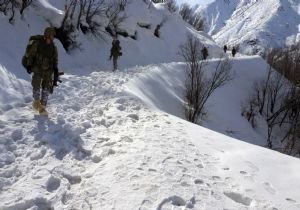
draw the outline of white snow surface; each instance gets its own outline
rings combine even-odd
[[[255,54],[264,50],[264,48],[277,47],[282,47],[288,45],[294,44],[300,41],[300,32],[299,28],[300,24],[300,4],[299,0],[227,0],[215,0],[215,1],[204,7],[203,6],[198,9],[202,11],[206,21],[206,27],[205,31],[212,35],[216,42],[222,45],[226,44],[230,46],[240,45],[240,52],[250,54]]]
[[[177,48],[166,39],[157,41],[149,31],[140,32],[148,35],[144,42],[137,43],[132,40],[121,39],[127,54],[121,60],[121,70],[112,73],[106,55],[110,44],[91,38],[79,37],[85,47],[85,52],[66,55],[59,43],[60,65],[67,70],[62,83],[50,97],[48,108],[49,117],[40,116],[32,110],[30,78],[22,68],[19,62],[30,34],[40,33],[47,24],[43,18],[52,18],[57,22],[61,16],[60,1],[44,1],[38,1],[41,9],[33,8],[26,12],[26,20],[16,20],[14,25],[8,25],[6,17],[0,16],[1,34],[0,45],[0,210],[93,209],[114,210],[173,210],[192,209],[196,210],[237,209],[295,210],[300,209],[300,160],[249,143],[264,145],[264,135],[251,128],[249,124],[240,115],[240,103],[246,97],[254,79],[264,77],[266,70],[266,64],[260,57],[240,56],[232,60],[235,79],[217,91],[209,101],[206,120],[203,127],[189,123],[181,119],[182,89],[185,80],[184,65],[177,56]],[[208,36],[194,32],[185,25],[178,17],[174,15],[165,25],[165,33],[171,36],[175,33],[182,35],[189,31],[212,49],[211,57],[218,57],[221,51]],[[208,73],[217,62],[216,58],[208,59]],[[152,10],[158,14],[167,13],[161,5]],[[177,45],[185,39],[174,36],[173,40]],[[128,26],[134,27],[134,19],[128,19]],[[140,8],[144,5],[137,2],[133,7]],[[141,13],[139,17],[144,17],[148,21],[153,20]],[[176,32],[171,30],[177,23]],[[46,13],[35,13],[45,9]],[[27,25],[27,20],[31,20],[31,25]],[[169,50],[173,55],[166,54]],[[151,51],[142,50],[145,47]],[[173,27],[166,25],[173,23]]]
[[[132,78],[153,77],[152,88],[157,84],[155,71],[180,71],[172,63],[163,65],[139,67],[115,72],[95,72],[87,76],[66,76],[65,81],[57,90],[49,102],[49,119],[35,114],[29,103],[23,103],[18,107],[14,107],[3,112],[0,118],[1,146],[0,167],[0,201],[0,209],[6,210],[25,209],[118,209],[247,209],[300,209],[299,189],[300,185],[298,173],[300,169],[299,160],[261,147],[242,142],[199,126],[191,124],[179,118],[148,106],[131,94],[139,94],[133,87]],[[133,90],[129,95],[128,89]]]

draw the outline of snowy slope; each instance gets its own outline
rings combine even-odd
[[[252,90],[253,86],[253,81],[264,78],[267,73],[268,66],[262,58],[256,57],[241,56],[232,60],[233,80],[229,81],[225,86],[220,88],[211,96],[206,107],[206,118],[202,125],[216,131],[247,142],[263,146],[266,146],[266,132],[262,131],[263,126],[258,130],[253,130],[250,124],[241,114],[241,105],[245,102]],[[128,91],[132,92],[149,106],[155,109],[162,110],[170,114],[177,116],[185,119],[182,105],[183,101],[185,80],[185,65],[182,63],[172,63],[170,64],[163,64],[151,68],[151,74],[143,74],[138,77],[131,80],[128,86]],[[218,62],[218,59],[207,61],[206,72],[212,71]]]
[[[128,17],[122,25],[131,35],[137,30],[138,41],[130,38],[120,37],[123,55],[120,59],[119,64],[120,69],[131,67],[138,65],[146,65],[156,63],[176,61],[181,60],[178,54],[179,46],[184,43],[188,34],[192,34],[200,39],[209,48],[211,56],[218,56],[222,51],[212,39],[203,33],[199,33],[190,28],[177,14],[172,14],[168,11],[160,4],[155,4],[149,8],[143,1],[137,0],[133,0],[126,10]],[[0,48],[0,64],[20,78],[25,79],[29,79],[21,65],[21,58],[24,53],[28,40],[31,35],[42,34],[45,28],[50,22],[59,27],[59,21],[62,17],[63,1],[53,0],[40,0],[34,3],[36,6],[25,11],[25,16],[24,20],[16,17],[14,25],[8,24],[8,18],[1,14],[0,19],[1,31]],[[76,50],[69,55],[64,50],[62,46],[57,40],[55,41],[59,51],[59,62],[60,68],[71,74],[76,74],[83,75],[88,74],[98,69],[105,69],[110,71],[112,67],[111,61],[108,60],[110,52],[112,38],[105,34],[103,39],[97,39],[91,35],[85,36],[81,33],[77,33],[77,40],[80,44],[81,50]],[[161,29],[161,39],[158,38],[153,35],[156,25],[160,23],[163,19],[167,19],[164,25]],[[152,28],[148,30],[137,26],[137,22],[143,22],[151,24]],[[52,7],[56,5],[58,9]]]
[[[114,209],[154,209],[158,210],[177,209],[213,210],[218,209],[269,209],[296,210],[300,208],[300,179],[298,175],[300,168],[299,160],[279,153],[233,139],[187,122],[153,108],[148,108],[138,99],[127,93],[131,78],[137,76],[147,75],[155,77],[151,69],[164,69],[159,66],[150,65],[113,73],[105,72],[96,72],[84,77],[68,76],[66,81],[51,98],[49,105],[50,118],[44,118],[34,114],[29,103],[23,103],[20,108],[11,108],[0,115],[1,150],[0,161],[0,210],[37,209],[103,209],[107,210]],[[152,80],[153,87],[157,84]],[[173,69],[177,70],[173,64]]]
[[[238,0],[222,1],[217,0],[205,7],[198,9],[203,11],[207,26],[206,30],[220,45],[227,44],[230,46],[240,45],[241,52],[249,54],[255,54],[267,47],[280,47],[292,44],[300,40],[300,33],[299,29],[300,25],[300,2],[297,0],[270,0],[266,1],[252,0]]]

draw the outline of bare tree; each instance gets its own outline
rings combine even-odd
[[[160,30],[161,28],[168,20],[167,16],[164,16],[162,20],[156,27],[154,31],[154,35],[158,38],[160,38]]]
[[[211,76],[207,77],[204,72],[204,68],[208,65],[206,62],[202,60],[202,54],[201,50],[203,46],[198,39],[192,36],[188,36],[187,42],[180,47],[180,54],[186,62],[187,67],[186,71],[185,94],[185,103],[186,103],[184,108],[186,119],[194,123],[198,123],[202,118],[204,113],[205,105],[212,93],[218,88],[226,84],[226,82],[230,80],[232,75],[231,72],[231,64],[228,59],[224,59],[220,58]]]
[[[268,71],[266,78],[254,84],[254,93],[250,98],[249,103],[247,108],[243,107],[242,114],[249,120],[248,116],[243,113],[251,113],[252,117],[254,118],[259,115],[266,120],[267,126],[267,147],[274,148],[274,144],[281,146],[282,151],[288,154],[295,154],[295,149],[300,136],[300,98],[299,100],[300,92],[298,80],[295,72],[298,65],[297,62],[300,56],[299,44],[286,49],[273,49],[267,52],[265,57],[269,64]],[[272,67],[273,67],[278,68],[276,72]],[[296,154],[300,152],[296,150]]]
[[[30,0],[23,0],[21,1],[20,14],[23,15],[25,9],[29,7],[32,3],[34,1]]]
[[[189,4],[185,3],[183,4],[182,4],[179,10],[179,13],[183,19],[184,20],[187,22],[190,20],[193,14],[193,11]]]
[[[205,20],[204,19],[202,16],[201,12],[194,12],[192,8],[189,4],[185,3],[183,4],[182,4],[179,10],[179,13],[183,19],[185,21],[195,28],[198,31],[200,31],[204,29]]]
[[[258,108],[256,97],[252,95],[247,100],[245,104],[242,104],[242,110],[241,115],[245,117],[251,124],[251,125],[253,128],[256,127],[256,119],[255,119],[257,115],[258,111],[257,110],[257,106]]]
[[[121,30],[121,25],[127,18],[126,14],[124,12],[123,7],[125,7],[128,2],[129,1],[122,1],[122,3],[121,5],[119,0],[112,0],[108,5],[106,10],[105,13],[106,17],[108,20],[108,24],[106,27],[106,31],[113,37],[118,35],[118,34],[126,36],[128,36],[128,35],[127,31],[126,34],[122,28]]]
[[[167,3],[167,7],[170,12],[173,13],[177,12],[178,10],[179,9],[177,4],[175,0],[168,0]]]
[[[80,45],[75,41],[75,38],[73,32],[77,30],[81,30],[84,34],[89,33],[97,37],[102,38],[103,31],[102,26],[99,20],[103,19],[107,5],[105,4],[105,0],[67,0],[65,6],[65,13],[61,25],[57,30],[57,34],[56,38],[60,40],[67,52],[71,49],[76,48]]]
[[[204,28],[204,23],[205,23],[204,19],[201,14],[199,11],[197,14],[196,12],[188,22],[189,23],[193,26],[193,28],[197,30],[198,31],[202,31]]]
[[[293,83],[300,83],[300,70],[299,72],[300,66],[300,42],[297,43],[287,48],[275,48],[270,50],[266,52],[265,58],[270,65],[275,69],[282,74]]]
[[[16,11],[18,9],[21,15],[23,15],[25,9],[29,7],[32,3],[32,0],[0,0],[0,12],[4,13],[4,15],[9,15],[9,22],[12,24],[14,20]]]

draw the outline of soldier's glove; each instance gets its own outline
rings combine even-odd
[[[58,80],[53,80],[53,86],[58,86],[57,81]]]
[[[27,69],[26,69],[28,74],[31,74],[32,73],[31,66],[28,66]]]
[[[54,75],[53,82],[53,86],[58,86],[57,83],[59,79],[59,75],[58,70],[57,68],[54,68]]]
[[[62,83],[62,82],[59,77],[59,76],[64,75],[64,72],[60,72],[56,71],[54,73],[53,86],[58,86],[57,82]]]

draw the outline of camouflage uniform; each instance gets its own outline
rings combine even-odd
[[[111,53],[110,55],[110,59],[113,58],[113,69],[114,71],[118,68],[117,63],[118,57],[122,55],[121,50],[120,41],[118,40],[114,40],[112,43]]]
[[[232,50],[232,56],[235,57],[237,51],[235,47],[233,47]]]
[[[46,38],[52,31],[50,27],[45,30],[45,36],[34,36],[30,38],[30,44],[32,44],[31,51],[29,52],[28,59],[30,63],[31,61],[30,69],[33,73],[32,80],[33,93],[33,97],[35,101],[40,101],[41,105],[46,106],[48,98],[49,91],[53,84],[53,75],[58,73],[57,65],[58,59],[57,49],[53,42],[47,44]]]
[[[202,55],[204,60],[206,60],[206,59],[208,56],[208,49],[205,47],[203,47],[202,51],[201,49]]]

